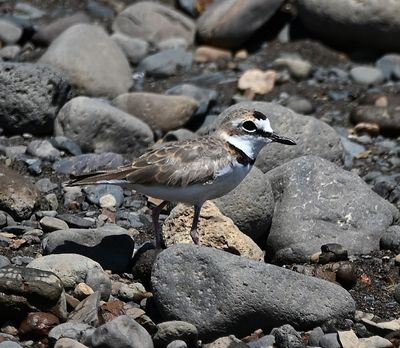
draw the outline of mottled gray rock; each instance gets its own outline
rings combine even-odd
[[[235,224],[241,231],[249,236],[254,240],[267,234],[271,225],[275,204],[272,189],[269,180],[259,168],[255,167],[250,172],[246,178],[232,191],[226,195],[215,200],[214,201],[223,214],[227,216],[233,220]]]
[[[54,344],[58,340],[62,338],[68,338],[73,339],[80,342],[90,342],[90,338],[92,334],[95,329],[91,326],[87,324],[81,323],[71,322],[67,322],[58,325],[50,331],[48,336],[50,344]]]
[[[147,56],[149,50],[149,46],[148,42],[142,39],[134,37],[130,37],[126,35],[119,33],[114,33],[111,37],[123,51],[128,59],[131,63],[136,64],[140,62],[143,58]]]
[[[101,299],[107,302],[111,294],[112,289],[112,285],[111,280],[107,273],[97,268],[93,268],[87,271],[85,283],[89,286],[95,291],[100,291]]]
[[[275,328],[271,331],[271,335],[275,336],[275,342],[276,346],[284,348],[304,348],[306,347],[300,334],[290,325],[286,324],[279,328]]]
[[[267,331],[282,324],[288,323],[301,330],[312,328],[330,319],[347,317],[354,312],[355,304],[349,293],[342,288],[332,283],[303,275],[269,264],[254,261],[224,252],[208,248],[182,244],[173,246],[165,250],[159,255],[153,268],[152,285],[155,303],[160,314],[167,320],[182,320],[192,323],[197,327],[200,339],[210,340],[229,333],[242,337],[260,328]]]
[[[260,102],[243,102],[230,107],[220,114],[213,126],[217,128],[221,121],[235,110],[242,108],[252,108],[265,114],[270,121],[272,129],[279,134],[290,138],[296,141],[297,146],[287,146],[280,144],[268,144],[259,154],[255,163],[264,173],[292,159],[306,155],[316,155],[336,163],[341,163],[344,155],[344,150],[339,136],[334,129],[329,126],[325,123],[310,116],[299,115],[287,108],[272,103]]]
[[[156,44],[166,39],[178,37],[184,38],[190,46],[194,42],[195,26],[193,21],[175,10],[163,5],[152,2],[142,1],[128,7],[118,15],[113,24],[113,30],[124,34],[130,37],[140,38],[147,41],[152,44]]]
[[[32,38],[35,43],[44,45],[48,45],[65,30],[74,25],[82,23],[89,23],[90,21],[89,17],[83,12],[79,11],[71,15],[59,18],[47,24],[40,26],[37,31]]]
[[[139,324],[133,319],[125,315],[123,315],[97,328],[94,332],[91,338],[91,347],[94,348],[154,348],[150,334]]]
[[[34,134],[48,134],[52,132],[53,126],[53,121],[58,111],[68,98],[70,90],[70,85],[61,73],[49,66],[26,63],[0,63],[0,122],[4,130],[11,133],[19,133],[28,132]]]
[[[182,321],[169,321],[167,322],[163,322],[157,325],[157,331],[153,337],[155,347],[165,347],[171,342],[175,340],[181,340],[187,343],[188,346],[195,346],[197,342],[198,337],[198,333],[196,328],[193,324]]]
[[[21,51],[21,47],[18,45],[9,45],[11,46],[6,46],[1,49],[0,50],[0,58],[4,60],[13,60],[14,58],[18,56],[18,55]]]
[[[101,27],[85,24],[79,24],[71,27],[66,30],[53,41],[44,55],[40,58],[39,62],[53,65],[57,67],[66,74],[72,83],[87,94],[91,96],[114,97],[122,93],[126,93],[133,83],[129,64],[123,52]]]
[[[77,97],[68,102],[60,111],[56,119],[55,126],[55,131],[56,135],[64,135],[77,142],[82,149],[87,152],[107,152],[128,153],[131,157],[139,156],[153,141],[153,134],[149,126],[140,119],[118,109],[101,100],[84,97]]]
[[[167,90],[164,94],[171,95],[181,95],[193,98],[195,100],[198,102],[198,107],[195,113],[197,115],[204,115],[207,111],[211,103],[216,101],[218,97],[218,92],[212,89],[205,88],[199,87],[195,85],[189,84],[182,84],[173,87]]]
[[[22,30],[19,26],[12,22],[7,20],[1,19],[0,20],[0,41],[2,41],[7,44],[13,44],[17,42],[22,36],[23,31]]]
[[[0,209],[10,213],[14,218],[21,219],[28,219],[32,213],[38,198],[38,193],[33,184],[24,177],[15,171],[1,164],[0,165]]]
[[[376,66],[381,70],[387,80],[392,78],[396,79],[400,79],[400,54],[387,54],[382,57],[376,62]]]
[[[77,341],[70,338],[62,337],[64,338],[61,338],[55,343],[54,348],[86,348],[88,347],[82,344]]]
[[[96,327],[99,325],[99,318],[100,296],[100,292],[95,292],[90,295],[80,302],[75,308],[68,316],[68,320],[72,322],[76,322],[90,325]]]
[[[85,154],[63,159],[58,161],[54,163],[53,168],[57,173],[71,175],[81,175],[86,174],[97,171],[101,169],[114,169],[118,167],[128,163],[120,154],[113,153],[109,152],[110,153],[92,154]]]
[[[138,67],[138,71],[144,71],[147,75],[157,77],[168,77],[172,76],[188,71],[191,67],[193,59],[192,53],[188,52],[183,49],[167,49],[147,57],[141,61]]]
[[[136,117],[150,125],[154,129],[160,129],[164,132],[181,127],[190,120],[198,106],[197,102],[192,98],[184,96],[168,96],[152,93],[128,93],[119,96],[113,100],[113,104],[120,109]]]
[[[73,288],[79,283],[84,282],[88,272],[91,269],[96,268],[103,270],[101,266],[96,262],[84,256],[70,253],[72,254],[61,254],[47,255],[34,260],[27,265],[27,268],[33,268],[55,273],[60,278],[65,288]]]
[[[232,0],[227,0],[223,1],[216,1],[213,5],[209,6],[205,12],[199,17],[197,25],[197,32],[201,41],[214,46],[230,48],[236,48],[246,41],[251,35],[271,18],[283,3],[283,0],[254,0],[250,1]]]
[[[119,226],[110,224],[96,229],[67,229],[53,232],[47,235],[42,244],[44,254],[79,254],[87,257],[99,263],[105,269],[109,269],[115,272],[121,273],[126,272],[132,257],[134,248],[134,241],[127,231]]]
[[[269,347],[274,345],[275,341],[275,337],[272,335],[266,335],[255,341],[249,342],[248,345],[251,348],[269,348]]]
[[[4,342],[0,342],[0,348],[22,348],[22,346],[15,342],[11,341],[2,341]]]
[[[267,243],[268,255],[283,263],[308,261],[310,256],[319,251],[322,245],[330,243],[336,243],[342,245],[350,254],[361,254],[368,253],[379,248],[379,240],[382,234],[399,216],[397,209],[370,189],[360,177],[353,173],[345,171],[334,164],[315,156],[305,156],[289,162],[270,171],[267,175],[270,179],[276,202],[273,220]]]
[[[61,318],[66,318],[66,306],[63,286],[59,278],[54,274],[50,272],[34,269],[28,269],[24,267],[8,266],[0,269],[0,318],[5,320],[16,319],[23,319],[28,312],[37,311],[48,311],[57,315]]]
[[[39,179],[35,184],[35,187],[42,193],[47,193],[57,188],[59,186],[55,183],[51,182],[52,181],[48,178],[41,178],[43,179]]]
[[[398,253],[400,252],[400,228],[399,224],[394,226],[390,226],[382,236],[380,240],[380,248],[384,250],[390,250],[394,251]]]
[[[60,151],[55,148],[48,140],[32,140],[27,147],[27,153],[32,155],[33,156],[49,161],[54,161],[60,158],[62,156],[61,155]]]
[[[396,1],[363,0],[364,1],[352,0],[344,0],[339,2],[328,0],[303,0],[298,2],[299,12],[299,17],[308,29],[320,37],[326,40],[343,45],[347,45],[353,48],[356,47],[377,48],[385,50],[398,50],[400,46],[399,40],[394,39],[400,35],[400,9]],[[338,33],[346,33],[346,35],[341,35]]]
[[[321,346],[323,348],[341,348],[342,346],[339,342],[337,333],[328,333],[321,337],[319,341],[319,346]]]
[[[384,80],[385,78],[382,71],[379,69],[374,67],[366,66],[359,66],[352,68],[350,71],[350,75],[354,81],[360,84],[367,85],[374,85],[381,84]]]
[[[2,268],[10,265],[11,263],[10,261],[6,256],[0,255],[0,268]]]

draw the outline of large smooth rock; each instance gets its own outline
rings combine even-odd
[[[198,20],[197,30],[200,40],[208,44],[219,47],[236,48],[246,41],[251,35],[271,18],[283,3],[283,0],[254,0],[250,1],[242,0],[227,0],[223,1],[215,1],[214,4],[208,7]]]
[[[45,53],[38,62],[47,63],[57,67],[66,74],[71,82],[86,94],[91,96],[114,97],[120,94],[127,92],[133,83],[129,64],[124,54],[117,44],[113,41],[101,27],[85,24],[79,24],[71,27],[66,30],[54,40]]]
[[[128,7],[118,15],[113,24],[113,30],[124,34],[131,37],[140,38],[145,40],[152,44],[156,44],[168,39],[175,38],[184,38],[190,46],[194,42],[195,26],[192,20],[171,8],[157,3],[146,1],[142,1]]]
[[[209,248],[181,244],[168,248],[159,255],[153,268],[152,283],[155,303],[162,317],[167,320],[182,320],[192,323],[197,327],[200,339],[208,341],[224,335],[231,334],[242,337],[260,328],[265,332],[275,327],[288,323],[300,330],[310,329],[330,319],[347,317],[352,315],[355,309],[355,304],[349,293],[339,286],[320,279],[307,276],[269,264],[254,261]]]
[[[84,256],[77,254],[55,254],[53,255],[48,255],[35,259],[28,264],[26,268],[33,268],[54,273],[60,278],[65,288],[73,288],[79,283],[84,282],[89,271],[96,268],[103,271],[102,267],[96,262]]]
[[[154,346],[150,334],[139,324],[133,319],[126,315],[122,315],[111,321],[97,328],[94,332],[91,338],[91,347],[96,348],[153,348]]]
[[[219,249],[256,260],[263,260],[263,252],[253,240],[239,230],[230,218],[224,216],[212,201],[208,201],[202,206],[198,224],[198,231],[201,244],[207,246]],[[178,204],[171,212],[163,225],[163,233],[165,242],[167,246],[182,243],[193,243],[190,233],[193,217],[193,207],[182,204]]]
[[[79,254],[87,257],[99,263],[103,268],[122,273],[127,271],[131,260],[134,248],[134,242],[132,238],[126,230],[116,225],[106,225],[96,229],[69,229],[56,231],[48,234],[42,243],[43,250],[45,254],[62,254],[66,253]]]
[[[311,255],[320,251],[321,246],[328,243],[338,243],[351,254],[363,254],[379,249],[379,241],[381,236],[394,221],[400,216],[396,208],[371,190],[369,186],[359,177],[355,174],[344,170],[330,162],[315,156],[305,156],[289,162],[270,171],[267,175],[270,179],[274,192],[276,205],[271,229],[267,243],[267,256],[272,257],[283,263],[308,261]]]
[[[38,198],[38,193],[34,185],[24,177],[15,171],[1,164],[0,165],[0,209],[7,211],[15,218],[20,219],[28,219],[32,213]]]
[[[103,101],[96,99],[84,97],[77,97],[68,102],[60,111],[56,119],[55,126],[55,131],[56,135],[66,136],[77,142],[84,151],[89,152],[113,152],[127,154],[134,157],[138,156],[143,153],[146,148],[153,143],[153,133],[149,126],[144,122],[138,118],[114,107]]]
[[[5,43],[8,44],[13,44],[17,42],[22,36],[23,32],[22,28],[10,21],[2,19],[0,19],[0,40]]]
[[[244,233],[254,240],[267,235],[271,225],[275,204],[272,189],[269,180],[261,170],[256,167],[254,167],[243,181],[232,191],[214,201],[224,215],[232,219],[236,226]]]
[[[344,0],[340,1],[322,0],[303,0],[298,1],[299,13],[299,17],[307,28],[320,37],[335,43],[356,47],[377,48],[385,50],[395,50],[400,48],[400,42],[396,39],[400,34],[400,8],[396,0],[365,0],[361,1],[355,0]],[[343,36],[339,33],[347,33]]]
[[[28,312],[37,311],[49,311],[61,317],[65,318],[67,314],[66,309],[66,305],[63,286],[60,279],[54,274],[50,272],[34,269],[29,269],[22,267],[8,266],[0,269],[0,318],[4,320],[17,319],[23,319]]]
[[[51,133],[53,128],[53,121],[57,113],[68,98],[70,90],[70,86],[68,82],[62,74],[51,66],[26,63],[0,63],[0,123],[2,128],[6,131],[12,133],[19,133],[28,132],[39,135]]]
[[[192,98],[184,96],[167,96],[159,94],[149,93],[139,93],[129,93],[121,95],[113,100],[113,104],[120,109],[135,116],[148,124],[155,130],[159,129],[165,132],[181,127],[192,117],[198,106],[198,103]]]
[[[339,136],[334,129],[325,123],[313,117],[309,116],[300,115],[285,107],[273,103],[261,102],[243,102],[230,107],[220,114],[213,126],[214,128],[218,126],[222,120],[236,110],[242,108],[252,108],[265,114],[270,121],[272,129],[279,134],[290,138],[296,141],[297,146],[288,146],[276,143],[269,144],[262,149],[256,160],[256,164],[264,173],[292,159],[306,155],[316,155],[336,163],[342,163],[344,155],[344,150]]]

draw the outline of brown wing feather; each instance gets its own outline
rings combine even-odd
[[[232,161],[232,156],[224,148],[225,144],[221,140],[210,137],[188,140],[179,142],[169,143],[160,148],[151,150],[147,152],[134,161],[131,166],[126,166],[109,172],[97,173],[93,176],[87,176],[83,179],[72,182],[72,185],[86,185],[95,184],[100,181],[119,180],[126,180],[130,183],[134,184],[149,185],[180,186],[185,186],[193,184],[205,184],[212,181],[215,177],[216,173],[221,170]]]

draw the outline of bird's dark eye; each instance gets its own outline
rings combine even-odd
[[[256,131],[257,129],[257,127],[254,122],[250,121],[245,121],[242,125],[242,129],[246,131],[247,132],[252,133]]]

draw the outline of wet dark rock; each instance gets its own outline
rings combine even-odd
[[[278,328],[274,328],[271,333],[275,338],[275,346],[282,348],[305,348],[305,345],[300,334],[290,325],[286,324]]]
[[[71,139],[64,136],[56,136],[52,138],[51,137],[50,141],[54,147],[58,148],[57,149],[65,151],[70,154],[74,156],[83,154],[80,147],[76,142]]]
[[[263,149],[257,157],[256,164],[264,173],[292,159],[305,155],[313,154],[321,157],[336,163],[341,163],[344,155],[343,147],[339,136],[332,128],[325,123],[310,116],[299,115],[287,108],[272,103],[260,102],[243,102],[227,108],[217,119],[212,127],[218,127],[219,123],[230,113],[241,108],[254,108],[268,116],[273,130],[296,141],[297,146],[287,146],[279,144],[270,144]]]
[[[71,322],[67,322],[56,326],[50,331],[48,336],[49,338],[49,343],[54,345],[55,342],[61,338],[70,338],[83,343],[90,342],[90,338],[95,329],[89,325],[82,323]]]
[[[322,280],[302,275],[279,267],[250,260],[209,248],[180,244],[168,248],[159,255],[153,268],[152,279],[152,286],[156,306],[162,317],[167,320],[181,320],[190,322],[197,327],[200,339],[210,340],[228,333],[242,336],[250,333],[257,329],[268,330],[288,322],[299,330],[313,327],[331,318],[346,317],[354,311],[354,303],[350,295],[339,286]],[[226,295],[218,296],[222,291]],[[201,296],[196,295],[200,292]]]
[[[144,1],[132,5],[128,7],[118,15],[113,24],[113,30],[131,37],[141,38],[152,44],[156,44],[166,39],[179,37],[185,39],[190,46],[194,42],[195,26],[192,20],[173,9],[158,3]]]
[[[58,318],[54,314],[42,312],[32,312],[24,319],[20,325],[18,332],[19,336],[25,339],[39,339],[47,337],[50,330],[54,327],[60,323]]]
[[[132,273],[133,277],[141,282],[146,288],[150,288],[150,279],[154,263],[158,255],[162,251],[159,249],[153,249],[142,251],[139,249],[134,258],[133,263]]]
[[[200,40],[205,43],[213,46],[229,48],[236,48],[241,45],[264,24],[271,18],[283,3],[283,0],[272,0],[268,1],[260,0],[254,0],[250,2],[245,2],[234,0],[215,2],[199,17],[197,24],[197,32]]]
[[[336,273],[336,281],[340,284],[346,289],[350,289],[354,287],[356,285],[357,281],[357,276],[355,270],[355,268],[352,263],[348,262],[341,262],[339,267]]]
[[[198,86],[190,84],[182,84],[173,87],[167,90],[164,94],[171,95],[183,95],[195,99],[198,103],[198,107],[194,115],[204,115],[207,111],[211,103],[216,102],[218,96],[218,92],[212,89],[198,87]]]
[[[67,229],[53,232],[47,235],[42,244],[44,254],[61,254],[70,253],[83,255],[101,264],[104,269],[109,269],[115,272],[122,273],[127,271],[133,254],[134,246],[134,241],[124,228],[113,225],[106,225],[96,229]]]
[[[24,318],[28,312],[40,310],[51,312],[61,318],[66,318],[66,307],[62,284],[60,280],[57,276],[50,272],[33,269],[28,269],[14,266],[0,267],[0,316],[3,320],[20,319]]]
[[[394,174],[392,175],[381,175],[376,178],[373,183],[373,190],[377,193],[382,197],[394,203],[398,202],[400,197],[400,193],[398,192],[398,188],[400,184],[400,174]]]
[[[381,57],[378,61],[377,59],[376,65],[383,73],[386,79],[400,79],[400,55],[398,54],[388,54]]]
[[[134,157],[138,156],[143,153],[145,149],[153,143],[153,133],[148,125],[138,118],[120,110],[99,99],[83,97],[77,97],[68,102],[60,111],[55,122],[55,131],[56,135],[66,136],[77,142],[84,151],[95,152],[107,152],[126,153]]]
[[[6,132],[15,133],[29,132],[33,134],[48,134],[52,132],[54,118],[61,107],[68,99],[70,91],[70,86],[68,82],[60,72],[50,66],[26,63],[0,63],[0,97],[0,118],[2,127]]]
[[[83,218],[77,215],[73,214],[58,214],[57,217],[58,218],[66,222],[70,228],[93,228],[95,224],[95,222],[91,220]]]
[[[198,333],[196,327],[192,324],[186,322],[180,321],[167,321],[169,322],[164,322],[157,325],[157,331],[153,337],[155,347],[165,347],[171,342],[175,340],[181,340],[187,343],[189,347],[196,345],[198,337]]]
[[[125,315],[123,315],[97,328],[91,337],[91,347],[96,348],[119,348],[123,347],[136,348],[154,348],[150,334],[139,324],[136,321]]]
[[[54,163],[53,168],[56,172],[62,174],[77,175],[81,175],[86,174],[97,171],[101,169],[114,169],[118,167],[128,163],[120,154],[112,153],[103,153],[99,154],[85,154],[68,158],[62,159]]]
[[[344,246],[350,255],[367,253],[378,248],[380,236],[397,218],[399,213],[396,208],[373,192],[358,176],[316,156],[305,156],[289,162],[268,172],[274,193],[276,204],[273,221],[267,243],[268,255],[273,255],[278,262],[287,263],[299,263],[308,261],[310,256],[319,251],[321,246],[328,243],[336,243]]]
[[[214,201],[223,214],[233,220],[235,224],[241,231],[249,236],[254,240],[267,235],[271,224],[274,211],[275,203],[270,182],[261,170],[257,168],[253,168],[246,178],[232,191],[226,195],[215,200]],[[257,200],[253,199],[257,196]]]
[[[3,165],[0,165],[0,183],[0,209],[7,211],[14,217],[18,219],[28,219],[31,215],[38,199],[38,192],[31,182],[21,175],[13,170]]]
[[[65,73],[73,85],[84,91],[86,95],[112,98],[120,94],[127,92],[133,83],[129,63],[122,51],[101,27],[87,24],[78,24],[69,28],[63,32],[53,41],[45,53],[40,59],[39,62],[53,65]],[[75,63],[79,60],[79,64]]]
[[[380,240],[380,249],[385,250],[391,250],[398,253],[400,252],[400,226],[396,225],[397,226],[390,226],[382,236]]]
[[[149,56],[143,59],[140,63],[138,67],[138,71],[144,71],[147,75],[156,77],[163,78],[176,75],[183,73],[187,71],[191,68],[193,57],[192,53],[188,52],[183,49],[168,49]]]
[[[35,43],[43,45],[48,45],[58,36],[64,31],[70,27],[77,24],[84,23],[89,23],[89,17],[83,12],[76,12],[74,14],[59,18],[47,24],[40,26],[37,31],[32,38]]]
[[[322,245],[321,248],[321,254],[319,257],[319,263],[324,264],[331,262],[347,260],[348,258],[348,253],[346,249],[341,245],[336,243],[327,243],[329,244]]]

